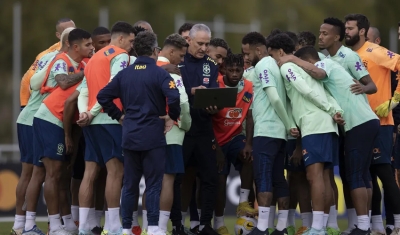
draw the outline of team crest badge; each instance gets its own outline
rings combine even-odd
[[[203,66],[203,76],[209,76],[211,71],[210,67],[208,63],[204,63]]]

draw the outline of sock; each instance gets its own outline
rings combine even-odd
[[[77,226],[75,224],[73,219],[72,218],[72,214],[70,214],[68,215],[62,216],[63,221],[64,223],[64,227],[69,231],[73,231],[77,229]]]
[[[368,213],[369,218],[370,222],[372,218],[372,210],[369,210],[369,215]]]
[[[167,226],[170,215],[170,211],[161,211],[160,209],[159,218],[158,227],[164,232],[168,231],[167,230]]]
[[[132,221],[132,227],[139,226],[138,219],[138,211],[134,211],[132,215],[133,220]]]
[[[224,216],[219,216],[221,217],[215,216],[214,217],[214,230],[216,230],[223,226],[225,226],[224,221]]]
[[[312,214],[313,216],[312,223],[311,227],[317,230],[321,230],[323,227],[323,222],[324,212],[322,211],[313,211]]]
[[[36,217],[36,212],[34,212],[26,211],[26,216],[25,227],[25,231],[29,231],[30,230],[36,225],[35,221]]]
[[[89,230],[94,229],[92,228],[96,227],[96,219],[95,208],[91,208],[90,207],[87,221],[89,229]]]
[[[307,212],[305,213],[301,213],[302,225],[303,226],[309,228],[311,228],[312,220],[312,214],[311,212]]]
[[[198,221],[190,221],[190,227],[191,229],[195,228],[195,227],[200,225],[200,222]]]
[[[358,228],[364,231],[367,231],[369,228],[370,224],[368,215],[363,215],[361,216],[357,216],[358,222]],[[381,220],[382,222],[382,219]]]
[[[289,209],[288,218],[288,227],[291,226],[295,227],[295,216],[296,210],[294,209]]]
[[[72,205],[71,207],[71,211],[72,217],[74,221],[79,221],[79,206],[76,206]]]
[[[83,207],[79,208],[79,230],[83,230],[85,231],[89,230],[89,226],[87,222],[88,221],[88,217],[90,208],[81,208]]]
[[[120,217],[120,208],[118,207],[114,208],[108,208],[109,216],[109,232],[114,233],[118,232],[122,226],[121,224]]]
[[[96,227],[100,227],[101,221],[102,218],[104,213],[103,210],[95,210],[95,218],[96,218],[95,223],[95,227],[98,226]]]
[[[24,228],[25,223],[26,219],[26,216],[22,215],[15,215],[14,226],[13,224],[13,229],[17,229]]]
[[[385,230],[383,224],[383,220],[381,215],[374,215],[373,217],[372,215],[371,221],[372,219],[372,223],[371,230],[377,232],[384,232]],[[367,229],[363,229],[361,230],[365,230]]]
[[[153,234],[157,232],[158,228],[158,226],[148,226],[148,232],[149,234]]]
[[[132,234],[132,233],[131,229],[123,229],[123,233],[122,234],[128,235]]]
[[[394,225],[386,225],[386,228],[390,228],[388,229],[393,230],[395,228]],[[389,235],[390,235],[390,234],[389,233]]]
[[[274,224],[276,213],[276,206],[270,206],[269,216],[268,223],[268,228],[273,228],[275,227]]]
[[[49,227],[49,231],[54,231],[61,228],[61,219],[60,214],[54,214],[56,215],[51,215],[47,216],[49,217],[49,223],[50,221]]]
[[[198,215],[199,221],[201,217],[201,209],[197,209]]]
[[[259,211],[259,215],[258,219],[257,228],[261,231],[265,231],[268,227],[268,223],[270,211],[270,207],[260,207],[260,205],[258,209]]]
[[[103,230],[104,230],[108,231],[109,229],[109,222],[108,211],[105,211],[105,219],[104,226]]]
[[[246,202],[248,201],[249,193],[250,195],[250,191],[251,190],[247,189],[240,188],[240,194],[239,203]]]
[[[327,227],[333,228],[339,230],[338,224],[337,221],[337,213],[336,206],[334,205],[330,207],[329,217],[328,218]]]
[[[323,217],[323,228],[326,228],[327,223],[329,215],[330,214],[324,214]]]
[[[187,212],[182,212],[181,210],[182,220],[182,225],[185,225],[186,215],[187,217]]]
[[[400,228],[400,214],[394,214],[394,227],[396,228]]]
[[[204,225],[200,225],[199,227],[199,231],[200,231],[206,226]]]
[[[147,230],[148,228],[147,214],[147,210],[143,210],[142,213],[142,218],[143,216],[142,220],[143,218],[142,225],[142,229],[143,229]]]
[[[355,209],[356,208],[349,208],[351,209],[347,209],[348,223],[348,228],[349,232],[350,230],[355,228],[355,224],[356,225],[358,224],[358,220],[357,215]]]
[[[289,211],[287,210],[278,210],[278,220],[276,228],[278,231],[282,231],[287,227],[287,223],[288,215]]]

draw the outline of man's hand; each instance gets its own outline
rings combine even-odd
[[[352,93],[357,95],[362,94],[366,93],[365,92],[365,86],[358,81],[359,80],[353,79],[354,82],[355,83],[350,86],[350,89]]]
[[[124,116],[123,114],[119,120],[120,125],[123,125],[123,122],[125,115]]]
[[[174,122],[170,117],[168,114],[164,116],[160,116],[159,118],[164,120],[165,122],[164,130],[164,134],[165,134],[171,130],[174,124]]]
[[[296,56],[292,55],[287,55],[280,57],[280,58],[277,62],[279,67],[280,67],[284,64],[289,62],[293,62],[296,58]]]
[[[197,86],[199,87],[195,87],[191,88],[191,94],[194,95],[196,90],[199,89],[208,89],[204,86]]]
[[[66,135],[65,138],[66,154],[66,155],[70,155],[72,154],[74,150],[74,146],[73,142],[72,137]]]
[[[211,106],[207,108],[206,109],[206,110],[208,113],[213,115],[214,114],[218,113],[219,112],[219,108],[218,110],[217,106]]]
[[[170,64],[166,64],[162,66],[160,66],[164,69],[169,73],[176,74],[180,76],[181,76],[181,74],[180,70],[176,65]]]
[[[221,148],[217,148],[216,151],[216,156],[217,162],[218,172],[221,172],[223,169],[225,162],[225,156],[222,151]]]
[[[89,112],[84,112],[79,115],[79,121],[78,119],[77,124],[81,127],[88,126],[91,122],[93,120],[94,116],[88,111]]]
[[[302,150],[300,148],[296,148],[293,153],[293,154],[289,159],[289,161],[293,163],[296,167],[300,165],[302,157]]]
[[[339,112],[337,113],[333,116],[334,121],[338,124],[343,126],[344,124],[345,126],[345,121]]]
[[[291,128],[290,131],[290,135],[295,138],[297,138],[299,135],[299,130],[296,128]]]
[[[252,146],[246,143],[245,147],[244,148],[241,152],[242,157],[245,161],[250,162],[254,161],[253,160],[252,151]]]

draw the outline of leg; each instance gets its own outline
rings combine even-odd
[[[162,187],[160,197],[160,216],[158,225],[163,231],[167,231],[167,224],[169,219],[172,206],[173,202],[174,192],[174,186],[173,188],[175,176],[174,174],[164,174],[162,181]]]
[[[22,162],[22,168],[21,175],[16,188],[16,217],[13,228],[15,230],[19,229],[23,229],[25,224],[25,213],[27,213],[23,210],[23,206],[26,201],[26,197],[27,193],[27,188],[31,179],[34,166],[33,165],[33,164]]]
[[[119,212],[121,193],[123,173],[124,173],[124,166],[122,162],[117,158],[113,158],[108,160],[106,164],[107,172],[105,195],[107,202],[109,214],[111,219],[110,228],[110,232],[117,232],[121,227],[121,223],[119,217]],[[129,215],[132,216],[132,213]]]
[[[39,199],[43,183],[45,179],[46,172],[44,167],[36,166],[36,164],[33,168],[32,177],[30,181],[25,194],[30,196],[26,198],[27,207],[26,212],[27,219],[25,225],[25,231],[29,231],[34,228],[35,224],[36,225],[35,221],[36,215],[37,203]]]
[[[306,167],[307,173],[307,179],[309,183],[310,187],[312,203],[313,213],[313,219],[312,228],[317,230],[321,230],[323,226],[323,214],[325,206],[325,190],[323,173],[324,163],[316,163]]]
[[[329,216],[330,209],[332,204],[334,203],[333,192],[331,184],[330,173],[331,169],[324,169],[324,178],[325,192],[325,196],[324,201],[325,199],[324,216],[324,222],[323,226],[324,228],[326,227]]]

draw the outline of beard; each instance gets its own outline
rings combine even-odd
[[[348,46],[353,46],[357,43],[359,42],[360,38],[360,36],[358,35],[356,35],[350,38],[346,38],[345,40],[345,44]]]
[[[251,64],[254,68],[256,65],[260,60],[258,57],[258,56],[255,55],[253,61],[252,60]]]

